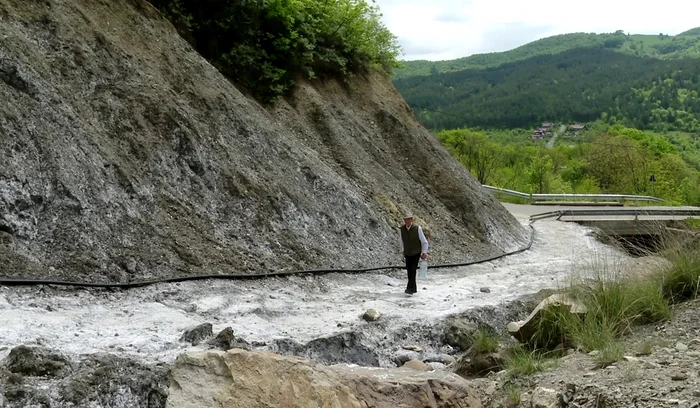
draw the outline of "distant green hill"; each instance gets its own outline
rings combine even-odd
[[[678,34],[678,36],[683,36],[692,35],[690,36],[696,35],[700,35],[700,27],[697,27]]]
[[[453,60],[439,61],[431,61],[421,60],[404,62],[405,67],[394,71],[394,79],[398,79],[416,76],[425,76],[471,69],[481,69],[495,67],[505,64],[523,60],[537,56],[557,54],[569,50],[583,48],[592,48],[607,49],[634,56],[662,59],[677,59],[687,57],[700,57],[700,26],[675,36],[661,35],[628,35],[621,31],[606,34],[584,33],[576,33],[553,36],[535,41],[509,51],[474,55]]]
[[[535,126],[544,121],[592,121],[602,118],[642,129],[673,130],[700,132],[700,59],[685,58],[672,60],[650,59],[618,52],[608,48],[580,48],[552,55],[541,55],[491,68],[466,70],[436,75],[407,77],[393,81],[396,87],[426,127],[434,129],[448,129],[462,127],[513,128]]]

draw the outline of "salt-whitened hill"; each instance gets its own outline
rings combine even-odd
[[[110,282],[202,273],[254,273],[303,268],[368,267],[400,263],[396,228],[402,211],[412,211],[421,218],[430,234],[435,262],[466,260],[498,254],[522,246],[529,234],[420,126],[385,74],[371,73],[343,81],[302,82],[293,96],[265,108],[246,96],[194,51],[150,4],[141,0],[0,0],[0,277],[57,278],[102,282]]]

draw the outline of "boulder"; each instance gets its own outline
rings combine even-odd
[[[411,360],[416,360],[420,358],[420,354],[412,351],[404,350],[400,350],[393,356],[393,360],[395,364],[399,367],[403,366],[407,362]]]
[[[305,344],[301,344],[291,339],[277,339],[271,348],[270,351],[286,355],[294,355],[311,359],[327,364],[336,364],[341,363],[354,364],[362,366],[380,366],[377,350],[368,342],[362,333],[354,331],[336,333],[314,339]]]
[[[32,377],[58,377],[71,369],[69,360],[63,355],[53,350],[39,347],[30,347],[22,345],[11,350],[5,361],[5,365],[11,373]]]
[[[363,314],[362,318],[366,321],[371,322],[375,321],[379,319],[381,315],[377,310],[373,309],[369,309]]]
[[[473,377],[481,377],[485,376],[491,372],[498,372],[502,370],[505,363],[501,353],[486,353],[484,354],[474,354],[476,355],[467,354],[463,355],[456,363],[453,370],[459,375],[466,378]]]
[[[422,362],[429,363],[433,362],[436,363],[440,363],[446,365],[454,364],[456,361],[455,357],[447,354],[428,354],[422,358]]]
[[[207,344],[224,351],[235,347],[238,348],[249,348],[250,345],[243,339],[236,337],[234,332],[231,327],[227,327],[217,334],[217,336],[207,341]]]
[[[508,332],[519,341],[523,343],[531,344],[537,347],[550,348],[562,342],[562,334],[556,323],[547,317],[549,312],[558,312],[573,313],[583,317],[587,310],[585,305],[578,300],[564,294],[553,294],[540,302],[525,320],[508,323],[507,328]],[[544,325],[547,325],[546,330],[543,330]],[[540,335],[546,333],[546,337]]]
[[[532,394],[531,403],[531,408],[546,408],[555,407],[559,406],[559,400],[557,391],[550,389],[542,387],[537,387]]]
[[[419,371],[402,368],[370,368],[344,364],[325,366],[310,360],[292,356],[284,356],[265,351],[246,351],[239,348],[226,351],[190,352],[179,355],[171,371],[172,379],[166,408],[304,407],[309,408],[332,407],[342,408],[381,407],[407,408],[411,407],[470,408],[481,407],[479,396],[467,381],[451,373],[430,371]]]
[[[167,390],[170,380],[170,367],[166,364],[144,364],[138,361],[104,353],[87,355],[81,355],[79,359],[73,359],[55,350],[21,346],[14,349],[14,353],[0,363],[0,407],[7,408],[52,407],[91,407],[116,408],[136,407],[149,408],[164,408],[167,397]]]
[[[453,347],[457,347],[465,351],[469,349],[473,342],[473,336],[479,329],[477,325],[473,323],[470,323],[458,318],[451,318],[447,323],[443,338],[444,343]]]
[[[203,323],[193,328],[186,330],[183,334],[180,339],[181,342],[186,342],[196,346],[204,340],[212,336],[213,336],[213,328],[211,323]]]
[[[419,360],[410,360],[403,364],[403,368],[412,369],[412,370],[421,371],[431,371],[431,368],[425,363]]]

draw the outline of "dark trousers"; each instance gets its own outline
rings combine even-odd
[[[420,254],[412,256],[406,256],[405,259],[408,278],[408,282],[406,290],[407,293],[417,293],[416,277],[416,273],[418,265],[420,258]]]

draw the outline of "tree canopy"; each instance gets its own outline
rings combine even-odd
[[[248,89],[261,100],[270,101],[292,89],[299,74],[309,78],[330,76],[344,78],[372,67],[377,67],[390,73],[396,65],[400,49],[396,38],[382,23],[379,7],[364,0],[151,0],[152,4],[164,13],[188,42],[224,74]]]

